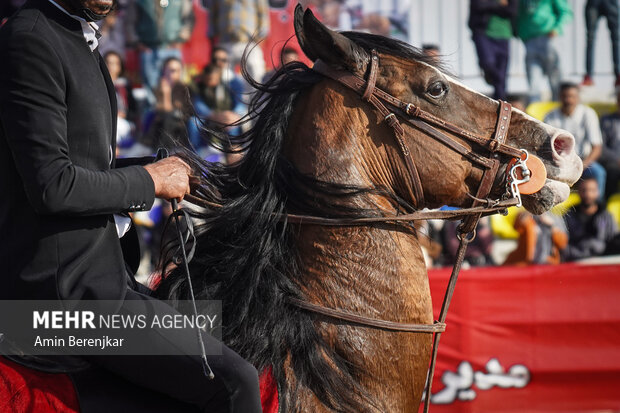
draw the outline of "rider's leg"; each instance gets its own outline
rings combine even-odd
[[[241,412],[246,413],[261,412],[261,406],[257,372],[255,368],[233,351],[208,334],[203,334],[205,346],[211,353],[215,349],[221,350],[218,355],[208,355],[208,361],[215,375],[214,379],[210,380],[204,375],[200,356],[97,356],[87,358],[92,362],[136,384],[168,395],[172,397],[199,407],[203,412]],[[194,330],[164,330],[150,333],[149,340],[151,345],[170,354],[176,354],[178,346],[195,346],[198,341]],[[129,289],[120,314],[125,311],[127,301],[131,300],[131,312],[135,313],[137,305],[144,314],[157,315],[160,319],[164,316],[181,314],[167,304]]]

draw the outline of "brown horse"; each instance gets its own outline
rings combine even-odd
[[[282,68],[267,85],[254,85],[262,91],[254,100],[255,125],[237,143],[246,153],[242,161],[230,167],[189,159],[203,171],[202,183],[193,193],[205,205],[222,205],[195,212],[201,223],[197,230],[197,249],[190,267],[199,298],[223,299],[224,341],[260,369],[271,368],[279,390],[280,412],[417,412],[424,387],[432,340],[429,334],[391,332],[319,316],[290,304],[294,298],[376,319],[427,324],[434,322],[426,269],[416,232],[411,225],[380,223],[353,227],[287,224],[286,213],[330,217],[392,216],[420,209],[449,205],[469,207],[484,171],[466,157],[404,121],[404,144],[409,148],[422,184],[424,203],[418,201],[410,170],[392,130],[373,106],[363,101],[357,92],[297,62]],[[336,70],[367,78],[373,49],[378,53],[376,87],[435,116],[488,139],[495,133],[499,103],[464,87],[415,49],[393,40],[367,34],[332,32],[298,6],[295,21],[298,38],[306,55]],[[523,198],[526,209],[538,214],[567,198],[570,186],[579,178],[583,166],[574,151],[574,138],[513,109],[506,144],[540,156],[547,167],[548,179],[541,191]],[[159,295],[168,299],[187,298],[187,289],[181,272],[175,270],[160,282]],[[506,191],[505,172],[510,156],[498,156],[502,164],[489,196],[499,199]],[[447,131],[447,135],[471,151],[489,157],[488,149]]]

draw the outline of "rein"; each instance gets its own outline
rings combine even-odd
[[[418,211],[406,214],[390,216],[352,218],[329,218],[305,215],[287,214],[286,217],[288,223],[299,224],[333,226],[357,226],[366,225],[374,223],[399,222],[408,222],[420,220],[442,219],[443,220],[455,220],[469,217],[473,214],[482,216],[502,211],[509,207],[516,206],[518,202],[514,197],[506,200],[489,200],[475,199],[476,202],[486,203],[488,204],[469,208],[454,210],[440,210]],[[185,197],[190,199],[190,196]]]

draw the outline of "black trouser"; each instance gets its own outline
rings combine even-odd
[[[586,73],[592,77],[594,70],[594,44],[599,21],[600,17],[606,17],[609,30],[612,49],[613,64],[615,76],[620,74],[619,25],[619,15],[618,0],[588,0],[585,9],[585,19],[587,32],[586,45]]]
[[[257,372],[255,368],[233,351],[206,333],[203,336],[206,348],[221,348],[221,355],[209,355],[208,360],[215,377],[212,381],[204,375],[200,356],[98,356],[88,357],[89,361],[139,386],[165,394],[179,400],[196,406],[203,412],[232,412],[247,413],[262,412]],[[150,336],[149,340],[153,340],[152,345],[162,349],[181,343],[196,343],[197,337],[194,330],[159,330]],[[145,294],[128,289],[125,302],[132,300],[132,313],[136,307],[136,301],[142,301],[144,314],[157,314],[158,316],[180,314],[170,306]],[[124,313],[123,305],[118,313]]]
[[[494,94],[492,98],[506,100],[506,80],[508,68],[509,56],[509,39],[498,39],[492,38],[482,32],[474,32],[473,39],[479,59],[479,65],[483,71],[487,82],[494,87]]]

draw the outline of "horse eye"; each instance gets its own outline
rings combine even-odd
[[[436,82],[430,86],[427,92],[431,97],[435,98],[439,98],[445,94],[447,90],[447,86],[442,82]]]

